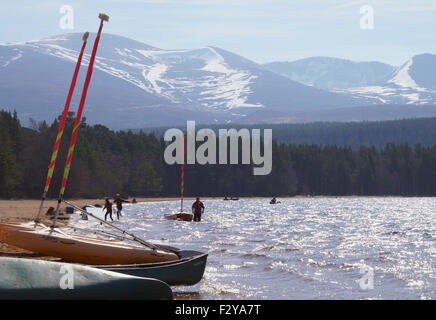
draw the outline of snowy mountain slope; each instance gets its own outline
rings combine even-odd
[[[331,90],[335,92],[347,93],[359,98],[373,99],[373,104],[413,104],[417,105],[432,104],[436,104],[436,55],[428,54],[417,55],[405,63],[395,71],[391,78],[381,84],[372,86],[354,87],[345,89]]]
[[[415,56],[398,68],[377,62],[354,62],[342,59],[321,57],[316,57],[299,60],[292,62],[276,62],[265,64],[265,68],[288,77],[292,80],[336,93],[349,94],[359,101],[365,100],[368,105],[379,104],[414,104],[419,105],[436,103],[436,55],[428,54],[423,54]]]
[[[104,123],[118,128],[131,126],[130,122],[152,123],[154,117],[159,124],[166,121],[161,117],[168,117],[168,110],[177,110],[181,121],[185,121],[188,116],[211,122],[224,122],[235,121],[259,109],[289,112],[294,110],[321,109],[359,105],[358,101],[346,94],[339,94],[308,87],[276,74],[245,58],[218,48],[210,47],[188,50],[163,50],[120,36],[103,34],[101,38],[86,106],[85,115],[91,123]],[[32,117],[37,120],[51,120],[61,113],[80,47],[82,34],[74,33],[40,40],[17,43],[0,44],[0,108],[16,109],[23,118]],[[75,110],[78,103],[95,35],[91,34],[87,45],[71,109]]]
[[[52,121],[62,112],[71,79],[75,66],[75,62],[69,60],[69,56],[74,54],[64,48],[60,49],[46,48],[42,46],[32,47],[21,46],[11,47],[0,46],[0,104],[0,108],[16,109],[22,120],[27,122],[29,118]],[[117,119],[117,111],[129,106],[142,105],[145,100],[148,105],[167,105],[168,101],[153,95],[125,81],[95,69],[88,93],[85,116],[96,121],[104,119]],[[78,105],[86,71],[86,67],[82,66],[70,109],[75,111]],[[19,59],[12,60],[16,55],[18,49],[21,55]]]
[[[434,104],[436,100],[436,81],[435,76],[436,56],[428,54],[414,57],[398,69],[379,63],[351,63],[346,60],[327,58],[305,59],[300,75],[303,82],[311,81],[311,86],[300,83],[236,54],[214,47],[208,47],[186,50],[164,50],[137,41],[114,35],[102,34],[84,114],[89,123],[101,123],[115,129],[136,128],[151,126],[180,125],[189,120],[196,120],[201,123],[266,122],[279,118],[290,119],[296,114],[307,113],[325,114],[329,110],[381,104]],[[82,43],[81,34],[75,33],[39,40],[14,43],[0,44],[0,109],[16,109],[24,124],[30,118],[51,121],[62,112],[78,53]],[[91,34],[89,38],[71,107],[74,112],[78,105],[95,35]]]
[[[380,83],[388,80],[395,70],[395,67],[379,62],[358,62],[342,59],[326,57],[313,57],[290,62],[273,62],[262,65],[266,68],[274,72],[285,76],[295,81],[311,86],[324,89],[348,88],[350,87],[363,86]]]

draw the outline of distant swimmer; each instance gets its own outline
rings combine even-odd
[[[194,214],[194,221],[198,222],[201,221],[201,217],[202,213],[204,213],[205,206],[204,205],[200,200],[201,199],[197,197],[195,202],[193,203],[192,207],[192,211]]]
[[[281,203],[277,201],[276,197],[272,197],[274,198],[270,201],[270,204],[274,204]]]
[[[122,202],[129,203],[129,201],[121,199],[120,194],[116,194],[116,196],[114,202],[116,204],[117,208],[117,217],[118,221],[121,215],[122,216],[121,212],[122,210]]]
[[[106,198],[105,200],[105,204],[103,210],[106,209],[105,220],[106,221],[107,219],[108,214],[109,216],[113,222],[112,211],[112,204],[109,200],[109,198]]]

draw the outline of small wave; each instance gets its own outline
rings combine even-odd
[[[288,266],[288,261],[284,260],[278,260],[280,261],[275,261],[270,263],[266,266],[265,266],[263,270],[266,271],[273,271],[276,273],[281,274],[285,274],[289,275],[294,273],[295,272],[291,270],[291,266],[289,264]]]
[[[247,254],[243,254],[242,257],[246,258],[250,258],[255,257],[255,258],[260,257],[267,257],[267,255],[266,254],[252,253],[245,253]]]
[[[209,294],[224,295],[234,295],[238,296],[240,292],[237,288],[216,284],[218,283],[208,283],[201,286],[201,291],[205,291],[204,292]]]
[[[431,234],[427,232],[423,232],[423,236],[424,238],[428,238],[431,239],[432,237],[432,235]]]
[[[320,267],[336,267],[339,266],[335,263],[323,261],[316,261],[312,259],[308,259],[307,262],[310,265],[314,265]]]
[[[244,262],[243,263],[241,267],[242,268],[250,268],[254,266],[257,266],[258,264],[254,262],[246,262],[248,261]]]
[[[217,241],[215,242],[210,243],[213,245],[216,245],[229,246],[234,247],[238,245],[238,244],[234,242],[233,242]]]
[[[222,248],[214,248],[216,249],[212,249],[208,252],[215,253],[224,253],[228,251],[228,249]]]
[[[399,231],[393,231],[385,233],[385,235],[396,235],[405,236],[406,234],[405,232]]]
[[[223,265],[222,268],[224,268],[226,270],[234,270],[239,269],[243,266],[239,265]]]
[[[174,299],[177,300],[200,300],[202,299],[202,295],[198,292],[173,292]]]
[[[274,246],[272,245],[266,245],[264,246],[258,247],[253,250],[253,252],[266,251],[268,251],[274,248]]]
[[[296,248],[284,247],[272,245],[266,245],[264,246],[258,247],[253,250],[253,252],[266,251],[287,252],[297,251],[300,249]]]
[[[380,253],[379,251],[379,256],[377,260],[380,262],[384,263],[385,262],[392,261],[392,259],[387,255],[389,255],[392,253],[388,251],[381,251]]]
[[[413,279],[406,282],[408,283],[406,285],[409,287],[417,287],[421,288],[426,286],[427,284],[426,282],[422,280]]]
[[[272,251],[289,252],[295,251],[299,251],[299,249],[298,248],[294,248],[282,247],[274,246],[272,249]]]

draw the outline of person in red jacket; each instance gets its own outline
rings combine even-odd
[[[105,200],[105,204],[103,210],[106,209],[105,220],[106,221],[107,219],[108,214],[109,216],[113,222],[112,213],[112,204],[109,200],[109,198],[106,198]]]
[[[192,211],[194,214],[194,221],[198,222],[201,221],[201,216],[204,211],[205,207],[198,197],[197,197],[195,202],[193,203],[192,207]]]
[[[122,210],[122,202],[129,203],[129,201],[121,199],[120,194],[116,194],[115,201],[114,199],[114,204],[116,204],[117,210],[117,217],[118,221],[121,215],[122,216],[121,212]]]

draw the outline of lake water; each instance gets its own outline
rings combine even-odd
[[[208,261],[203,279],[198,285],[187,287],[173,287],[176,298],[199,299],[436,299],[435,248],[436,233],[435,222],[436,198],[288,198],[275,205],[270,205],[268,199],[241,200],[237,201],[205,200],[206,210],[200,223],[165,220],[164,214],[177,211],[181,203],[177,201],[155,202],[124,205],[122,221],[115,223],[147,241],[188,249],[209,252]],[[78,220],[75,216],[74,224],[83,227],[101,228],[98,222]],[[186,212],[192,203],[185,203]]]

